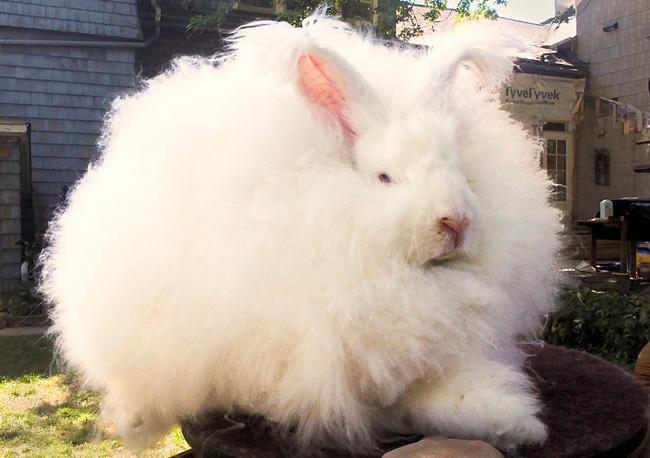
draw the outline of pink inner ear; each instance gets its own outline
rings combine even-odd
[[[345,134],[348,141],[355,137],[356,134],[350,126],[344,115],[344,106],[346,99],[342,92],[341,87],[345,83],[336,80],[337,73],[336,69],[330,68],[331,65],[325,60],[309,54],[303,54],[298,61],[298,67],[300,79],[300,83],[308,98],[314,103],[324,108],[337,119]]]

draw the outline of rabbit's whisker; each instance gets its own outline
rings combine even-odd
[[[411,234],[411,238],[407,257],[410,259],[412,254],[415,252],[418,260],[421,260],[422,258],[419,248],[416,235],[417,229],[417,223],[413,226],[413,230]]]

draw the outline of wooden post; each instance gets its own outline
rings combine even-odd
[[[620,255],[621,269],[622,273],[630,273],[629,264],[629,249],[627,237],[627,220],[623,219],[620,225]]]
[[[637,253],[637,241],[630,241],[629,244],[630,256],[629,254],[630,264],[630,278],[638,278],[637,265],[636,267],[637,261],[636,257]]]
[[[595,228],[591,227],[590,230],[590,263],[593,268],[596,269],[597,263],[597,256],[596,252],[597,248],[597,243],[596,232]]]

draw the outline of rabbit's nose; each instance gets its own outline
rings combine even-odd
[[[469,218],[465,215],[455,215],[453,216],[444,216],[438,218],[438,223],[441,230],[447,233],[453,243],[453,248],[458,248],[463,242],[465,234],[465,231],[469,224]]]

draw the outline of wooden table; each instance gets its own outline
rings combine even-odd
[[[597,264],[597,240],[620,240],[619,246],[621,267],[622,273],[629,273],[632,278],[637,278],[636,257],[636,242],[646,240],[639,240],[630,237],[627,220],[622,217],[613,217],[611,218],[596,218],[586,221],[577,221],[578,225],[585,226],[590,229],[590,263],[592,267],[596,268]]]

